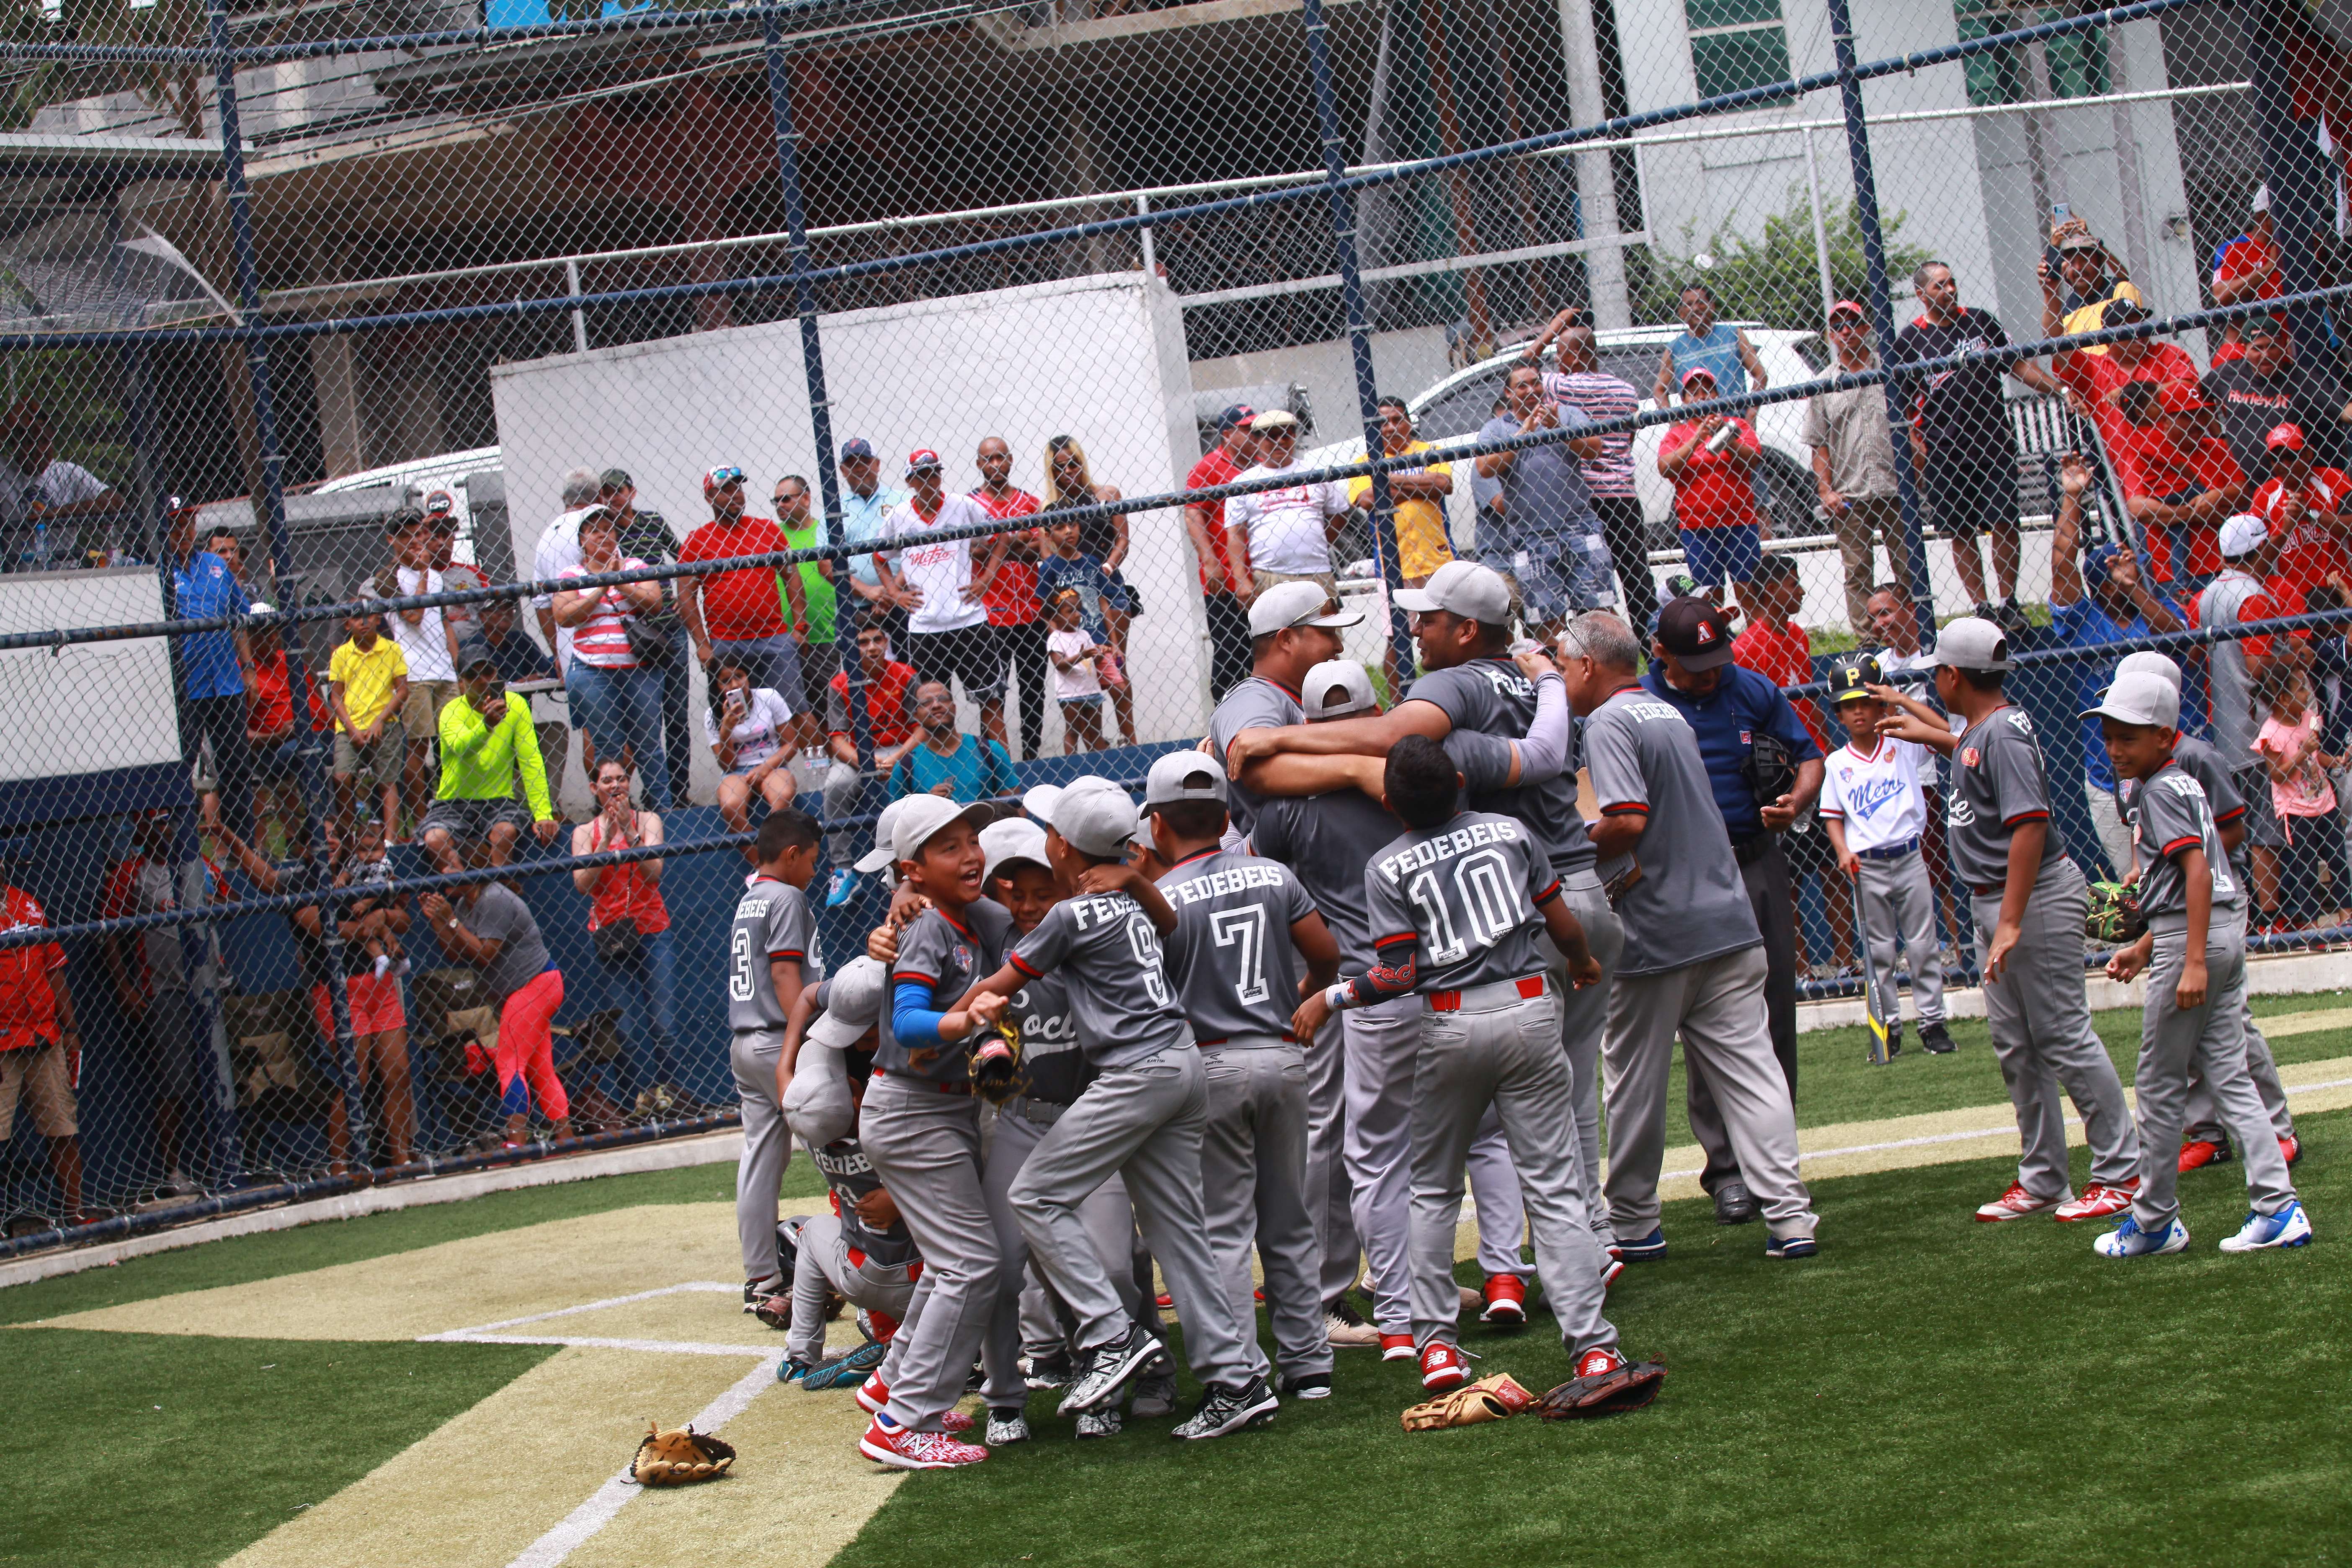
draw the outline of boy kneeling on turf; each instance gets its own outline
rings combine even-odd
[[[2204,1075],[2226,1128],[2242,1151],[2252,1207],[2242,1230],[2219,1244],[2230,1252],[2305,1246],[2313,1234],[2246,1066],[2243,1024],[2245,889],[2231,874],[2204,789],[2172,757],[2179,711],[2179,694],[2158,676],[2118,676],[2101,704],[2082,716],[2098,718],[2118,776],[2138,780],[2133,833],[2140,875],[2140,906],[2150,930],[2109,960],[2107,973],[2122,982],[2147,970],[2143,1040],[2136,1079],[2141,1177],[2127,1217],[2095,1245],[2103,1257],[2127,1258],[2184,1251],[2190,1237],[2178,1213],[2176,1155],[2192,1065]]]
[[[1466,1384],[1470,1372],[1455,1340],[1461,1302],[1452,1267],[1467,1151],[1490,1104],[1497,1113],[1518,1175],[1543,1289],[1574,1361],[1576,1378],[1547,1397],[1548,1414],[1587,1415],[1646,1402],[1665,1369],[1627,1364],[1603,1309],[1608,1258],[1588,1225],[1568,1060],[1559,1047],[1559,1005],[1542,938],[1549,931],[1580,987],[1601,975],[1545,850],[1515,817],[1457,809],[1461,777],[1440,743],[1408,735],[1386,757],[1383,801],[1408,831],[1374,855],[1364,878],[1378,963],[1370,972],[1307,997],[1293,1017],[1294,1033],[1311,1045],[1332,1012],[1419,991],[1425,1002],[1412,1101],[1410,1258],[1412,1325],[1424,1388],[1441,1394]],[[1588,1393],[1606,1387],[1606,1403],[1588,1402]]]

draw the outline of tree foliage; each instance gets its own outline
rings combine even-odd
[[[1823,315],[1817,247],[1811,205],[1801,185],[1790,187],[1790,206],[1764,219],[1760,238],[1731,231],[1728,219],[1703,242],[1695,241],[1692,226],[1685,226],[1679,257],[1651,246],[1646,268],[1638,269],[1640,320],[1660,321],[1674,321],[1679,289],[1702,281],[1714,290],[1722,317],[1790,330],[1819,330]],[[1868,289],[1857,203],[1824,203],[1823,221],[1834,297],[1866,300]],[[1906,216],[1896,212],[1883,221],[1889,285],[1898,292],[1907,288],[1910,273],[1932,257],[1927,247],[1897,241]],[[1693,258],[1711,256],[1714,265],[1704,268]]]

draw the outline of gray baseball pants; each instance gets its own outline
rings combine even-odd
[[[1992,1039],[2017,1116],[2021,1149],[2018,1183],[2036,1197],[2064,1199],[2072,1194],[2061,1087],[2081,1112],[2092,1154],[2092,1181],[2118,1186],[2137,1173],[2140,1151],[2113,1062],[2092,1025],[2082,954],[2082,937],[2088,903],[2087,882],[2071,858],[2044,868],[2022,914],[2020,940],[2009,953],[2003,975],[1982,985]],[[2001,896],[1998,891],[1970,899],[1980,967],[1986,958],[2000,916]]]
[[[1538,1277],[1571,1353],[1616,1343],[1617,1332],[1602,1313],[1607,1256],[1589,1227],[1576,1145],[1571,1079],[1559,1043],[1559,1000],[1548,985],[1535,997],[1523,996],[1514,981],[1462,991],[1457,1010],[1425,1012],[1413,1095],[1411,1245],[1412,1328],[1416,1346],[1455,1342],[1461,1300],[1452,1269],[1468,1148],[1490,1107],[1502,1122],[1529,1217]]]
[[[2242,1023],[2245,1002],[2243,910],[2214,910],[2205,951],[2208,978],[2205,1002],[2192,1010],[2179,1007],[2176,992],[2187,954],[2186,916],[2152,916],[2153,956],[2147,975],[2143,1042],[2136,1074],[2141,1181],[2131,1211],[2142,1230],[2158,1230],[2177,1217],[2178,1150],[2192,1066],[2203,1073],[2242,1163],[2252,1208],[2273,1215],[2297,1196],[2284,1158],[2270,1131],[2271,1120],[2247,1070]]]
[[[1798,1169],[1797,1137],[1789,1087],[1771,1043],[1763,999],[1768,960],[1760,944],[1658,973],[1616,977],[1604,1043],[1605,1092],[1611,1146],[1605,1190],[1612,1235],[1631,1242],[1657,1229],[1662,1209],[1658,1188],[1665,1144],[1665,1101],[1675,1037],[1681,1034],[1689,1079],[1705,1082],[1724,1116],[1724,1137],[1775,1238],[1812,1236],[1818,1224]]]
[[[797,1259],[792,1288],[793,1308],[787,1355],[812,1365],[823,1359],[825,1336],[825,1294],[828,1287],[854,1306],[886,1314],[904,1323],[917,1285],[908,1277],[913,1265],[885,1266],[871,1261],[853,1262],[839,1217],[827,1212],[803,1219],[795,1231]]]
[[[736,1210],[745,1280],[755,1283],[772,1282],[779,1291],[791,1285],[782,1277],[776,1236],[780,1184],[793,1145],[778,1098],[777,1072],[784,1034],[779,1030],[739,1030],[732,1033],[730,1064],[740,1095],[743,1144],[739,1163]]]
[[[1000,1259],[995,1230],[983,1195],[978,1102],[968,1094],[944,1094],[922,1079],[877,1074],[870,1082],[860,1112],[859,1135],[864,1151],[901,1212],[924,1262],[923,1273],[884,1371],[890,1418],[913,1430],[938,1430],[940,1416],[961,1398],[996,1300]]]
[[[1333,1354],[1327,1340],[1314,1223],[1304,1202],[1307,1124],[1307,1068],[1300,1047],[1272,1037],[1239,1037],[1200,1049],[1209,1100],[1200,1159],[1207,1234],[1235,1321],[1243,1326],[1250,1369],[1263,1376],[1270,1370],[1255,1333],[1255,1311],[1250,1260],[1253,1244],[1262,1263],[1266,1303],[1280,1369],[1290,1376],[1329,1373]]]
[[[2283,1140],[2294,1134],[2294,1122],[2275,1059],[2248,1005],[2242,1020],[2246,1049],[2246,1068],[2263,1102],[2273,1138]],[[2185,1110],[2184,1138],[2222,1142],[2226,1138],[2214,1097],[2200,1069],[2192,1059],[2189,1070],[2189,1093]]]
[[[1048,1280],[1078,1319],[1077,1344],[1087,1351],[1118,1339],[1129,1330],[1128,1316],[1078,1213],[1084,1200],[1115,1172],[1123,1174],[1147,1243],[1161,1271],[1182,1325],[1188,1359],[1200,1382],[1238,1388],[1251,1377],[1248,1338],[1232,1308],[1208,1242],[1200,1159],[1209,1097],[1200,1053],[1188,1038],[1135,1064],[1104,1069],[1032,1152],[1008,1194],[1022,1230]]]
[[[1307,1052],[1307,1122],[1304,1199],[1316,1228],[1321,1299],[1327,1303],[1335,1301],[1353,1285],[1365,1246],[1353,1211],[1352,1173],[1345,1162],[1355,1111],[1346,1054],[1339,1049]]]
[[[1922,1024],[1944,1020],[1942,958],[1937,930],[1936,897],[1921,852],[1915,850],[1895,859],[1860,858],[1856,884],[1873,965],[1884,984],[1892,986],[1896,971],[1898,935],[1910,974],[1916,1015]]]
[[[1527,1234],[1524,1197],[1498,1112],[1491,1105],[1480,1121],[1465,1156],[1465,1173],[1476,1212],[1478,1240],[1475,1258],[1485,1275],[1510,1274],[1524,1279],[1533,1274],[1519,1250]]]
[[[1592,1207],[1589,1225],[1605,1247],[1611,1238],[1602,1204],[1600,1143],[1600,1058],[1615,974],[1623,947],[1622,927],[1596,875],[1588,870],[1568,874],[1563,880],[1563,899],[1582,927],[1589,949],[1601,969],[1601,982],[1580,992],[1571,985],[1565,959],[1546,936],[1545,947],[1558,956],[1551,972],[1561,1003],[1562,1041],[1571,1072],[1582,1174],[1581,1191]],[[1482,1214],[1486,1197],[1478,1194]]]
[[[986,1377],[982,1399],[993,1409],[1024,1405],[1029,1392],[1020,1363],[1024,1297],[1027,1285],[1029,1249],[1009,1199],[1010,1189],[1030,1155],[1066,1107],[1015,1096],[998,1108],[985,1137],[982,1168],[983,1195],[996,1230],[1000,1251],[997,1303],[991,1310],[981,1353]],[[1115,1173],[1082,1202],[1078,1211],[1125,1310],[1132,1316],[1139,1304],[1130,1261],[1134,1226],[1123,1182]],[[1051,1307],[1039,1293],[1045,1321],[1052,1321]],[[1058,1345],[1059,1333],[1052,1333],[1048,1342]]]

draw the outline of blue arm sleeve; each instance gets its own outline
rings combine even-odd
[[[940,1034],[940,1025],[945,1012],[931,1009],[933,994],[929,988],[912,981],[898,983],[894,992],[892,1019],[893,1037],[903,1046],[912,1047],[946,1046]]]

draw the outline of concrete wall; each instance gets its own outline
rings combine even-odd
[[[1345,339],[1192,363],[1190,369],[1191,384],[1196,392],[1297,382],[1307,387],[1317,427],[1302,446],[1322,445],[1362,436],[1351,348]],[[1435,326],[1372,334],[1370,340],[1379,393],[1409,398],[1451,374],[1444,327]]]
[[[0,753],[0,782],[113,773],[181,761],[169,651],[163,638],[0,651],[0,728],[10,742]],[[75,626],[149,623],[163,620],[162,588],[154,567],[143,566],[104,570],[11,574],[0,580],[0,632],[21,633]]]

